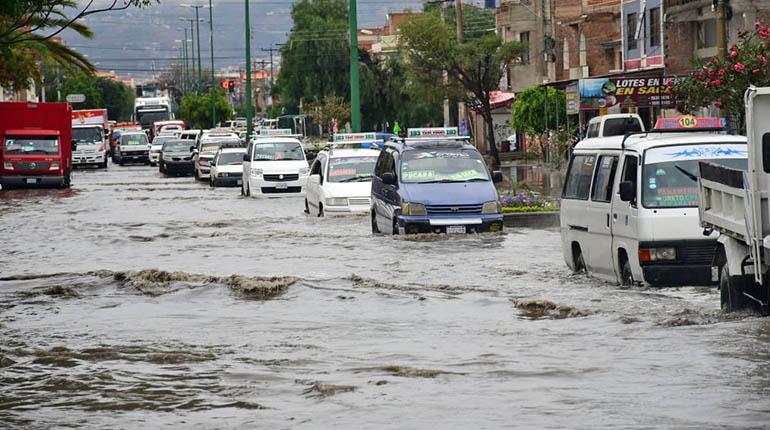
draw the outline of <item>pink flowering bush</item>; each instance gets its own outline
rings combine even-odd
[[[743,103],[744,92],[750,85],[761,86],[770,85],[770,68],[767,63],[770,56],[770,27],[766,27],[758,20],[753,31],[743,31],[739,33],[738,43],[731,46],[725,58],[695,59],[694,70],[687,77],[677,80],[671,84],[680,112],[692,113],[699,108],[711,105],[718,107],[722,114],[737,122],[735,126],[743,129],[744,110]]]

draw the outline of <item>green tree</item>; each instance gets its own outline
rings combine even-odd
[[[494,33],[496,26],[496,9],[483,8],[463,2],[462,6],[464,39],[467,41],[477,39],[488,33]],[[447,25],[452,29],[456,29],[456,16],[454,3],[449,3],[444,10],[444,19]],[[440,3],[426,1],[422,4],[424,12],[441,13],[442,7]]]
[[[60,87],[61,97],[63,98],[70,94],[82,94],[86,97],[85,101],[74,106],[75,109],[94,109],[104,107],[102,101],[102,93],[96,85],[96,78],[91,74],[77,70],[73,70],[64,74]]]
[[[566,97],[564,91],[545,86],[537,86],[518,93],[512,107],[511,127],[515,130],[524,132],[534,138],[530,150],[543,159],[552,163],[559,167],[564,160],[564,155],[572,137],[572,130],[566,127]],[[561,126],[556,129],[557,119],[561,119]],[[546,134],[549,130],[552,134]]]
[[[750,85],[759,86],[770,85],[770,27],[763,26],[758,20],[753,31],[740,31],[738,43],[733,45],[725,58],[714,57],[708,60],[698,58],[693,61],[694,71],[686,77],[670,83],[678,104],[678,109],[683,112],[694,113],[698,109],[712,104],[734,121],[736,130],[745,133],[745,117],[744,94]]]
[[[297,113],[300,103],[314,102],[318,103],[328,96],[338,96],[349,99],[349,51],[347,37],[348,1],[344,0],[299,0],[292,5],[293,27],[281,51],[282,59],[280,72],[277,82],[282,103],[289,113]]]
[[[120,82],[101,77],[96,79],[95,84],[101,94],[102,106],[108,110],[108,115],[110,119],[120,121],[126,121],[130,119],[133,112],[133,108],[135,97],[135,92],[128,86]]]
[[[191,127],[201,129],[208,128],[212,121],[211,114],[211,98],[208,93],[204,95],[190,94],[183,96],[178,113],[178,117],[185,120],[193,126]],[[221,90],[214,91],[214,101],[217,119],[223,122],[231,119],[232,109]]]
[[[92,14],[126,9],[133,6],[145,7],[159,0],[110,0],[95,7],[92,0],[87,2],[82,8],[77,0],[3,0],[0,4],[0,85],[21,88],[27,87],[31,80],[41,82],[41,74],[37,64],[41,62],[57,64],[69,69],[92,72],[96,69],[83,55],[61,43],[56,38],[64,29],[69,29],[86,38],[91,38],[93,34],[88,27],[78,21]]]
[[[341,130],[345,124],[350,121],[351,115],[351,106],[338,96],[327,96],[321,104],[317,106],[312,110],[314,121],[319,124],[325,129],[331,132],[333,129],[333,122],[336,121]]]
[[[452,86],[462,88],[464,97],[467,103],[477,107],[485,122],[485,138],[489,145],[495,169],[501,164],[496,146],[493,119],[491,109],[491,93],[498,89],[500,80],[507,65],[517,60],[527,47],[518,42],[503,42],[497,34],[490,33],[461,44],[456,41],[454,30],[442,21],[438,13],[417,14],[407,20],[400,28],[400,41],[402,49],[406,56],[407,66],[417,74],[434,79],[439,71],[446,70]]]

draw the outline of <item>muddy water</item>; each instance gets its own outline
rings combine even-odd
[[[562,260],[558,231],[510,230],[501,236],[391,238],[371,236],[366,217],[319,218],[304,216],[300,198],[243,199],[237,189],[211,189],[188,178],[162,178],[149,168],[112,166],[108,172],[77,171],[74,190],[0,192],[0,229],[3,239],[0,272],[0,428],[83,428],[426,428],[766,428],[770,419],[770,320],[748,315],[726,316],[719,313],[717,292],[711,288],[625,289],[568,273]]]

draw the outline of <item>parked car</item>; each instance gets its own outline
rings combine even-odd
[[[161,134],[156,136],[155,136],[151,143],[150,152],[149,154],[150,158],[150,165],[154,166],[158,164],[160,153],[164,143],[169,141],[178,140],[180,139],[172,134]]]
[[[250,144],[248,151],[244,156],[242,195],[253,196],[263,194],[271,194],[300,193],[304,192],[309,170],[308,164],[302,143],[297,138],[286,138],[267,137],[254,139]]]
[[[617,136],[622,136],[628,133],[646,131],[641,118],[638,114],[624,113],[620,114],[608,114],[595,117],[590,119],[587,126],[585,138],[591,138]]]
[[[194,165],[192,157],[193,151],[193,147],[188,141],[176,139],[167,141],[163,145],[160,152],[159,163],[159,172],[165,174],[189,174],[193,173]]]
[[[494,182],[502,181],[502,174],[498,171],[490,173],[480,153],[466,138],[458,137],[457,128],[449,127],[442,134],[441,129],[409,129],[407,134],[418,138],[397,139],[386,143],[378,158],[372,183],[371,225],[373,233],[385,232],[394,234],[413,233],[443,233],[500,232],[503,227],[503,217]],[[430,138],[421,137],[429,134]]]
[[[246,148],[220,148],[213,159],[210,164],[209,184],[213,187],[226,186],[242,186],[242,167],[244,155],[246,152]]]
[[[379,151],[370,149],[337,149],[334,148],[320,152],[311,166],[306,189],[305,212],[320,216],[327,214],[350,213],[367,213],[371,208],[371,182]]]
[[[150,164],[149,154],[150,146],[146,133],[142,131],[136,131],[134,132],[124,132],[120,135],[120,139],[115,149],[115,159],[118,164],[123,165],[128,162]]]

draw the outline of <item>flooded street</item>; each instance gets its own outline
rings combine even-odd
[[[72,190],[19,190],[0,193],[0,229],[3,239],[0,272],[0,428],[390,428],[767,428],[770,418],[770,320],[747,314],[725,315],[720,310],[716,288],[626,289],[569,272],[562,257],[558,230],[507,229],[503,235],[389,237],[372,236],[367,216],[314,218],[303,213],[303,198],[242,199],[237,188],[212,189],[189,178],[164,178],[154,168],[110,166],[109,171],[75,171]]]

